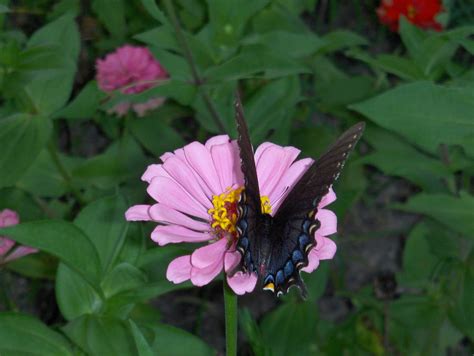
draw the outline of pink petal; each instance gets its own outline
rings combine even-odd
[[[315,248],[312,248],[309,253],[308,256],[308,264],[306,267],[302,268],[302,271],[309,273],[310,273],[317,269],[319,265],[320,261],[318,254],[318,253]]]
[[[205,146],[198,142],[193,142],[184,147],[185,156],[190,165],[198,174],[202,178],[214,195],[221,194],[225,189],[225,187],[221,187],[215,166],[214,165],[210,152],[206,148]]]
[[[14,241],[4,237],[0,237],[0,256],[3,256],[8,253],[15,243]]]
[[[206,268],[213,264],[217,261],[221,261],[223,265],[224,254],[227,249],[227,245],[228,243],[227,239],[223,238],[218,241],[197,249],[192,253],[191,260],[192,266],[201,269]]]
[[[316,232],[316,238],[317,244],[315,248],[313,248],[317,253],[317,255],[320,260],[324,260],[331,259],[333,258],[337,250],[337,245],[330,239],[320,235]]]
[[[191,170],[193,173],[195,179],[198,183],[205,193],[206,197],[211,197],[214,193],[209,189],[208,185],[204,182],[203,178],[194,170],[188,161],[186,157],[185,152],[183,148],[174,151],[175,156],[179,158],[183,163],[185,165],[191,168]]]
[[[331,186],[327,194],[323,197],[318,206],[318,209],[321,209],[330,204],[336,200],[336,195]]]
[[[232,271],[239,263],[241,259],[241,254],[238,252],[234,250],[235,251],[230,251],[226,252],[224,260],[224,267],[226,272]]]
[[[192,256],[186,255],[177,258],[170,262],[168,266],[166,274],[166,278],[170,281],[176,284],[181,283],[191,278],[191,269],[192,267],[190,261]]]
[[[167,159],[163,166],[166,172],[178,183],[194,198],[202,205],[208,209],[212,208],[212,204],[209,198],[207,197],[202,188],[196,180],[192,171],[190,167],[183,163],[178,157],[174,156]]]
[[[282,177],[275,188],[269,196],[270,201],[272,206],[272,213],[275,214],[279,207],[286,197],[291,190],[314,161],[310,158],[306,158],[297,161],[292,164],[287,170]]]
[[[170,152],[166,152],[160,156],[160,160],[163,162],[165,162],[168,158],[175,157],[175,154]]]
[[[211,265],[205,268],[199,268],[193,267],[191,271],[191,282],[196,286],[202,286],[207,284],[213,280],[222,270],[223,266],[223,262],[222,261],[217,261]]]
[[[147,189],[148,194],[157,201],[184,213],[207,220],[210,218],[206,208],[189,195],[179,184],[170,178],[169,178],[159,176],[154,178]]]
[[[231,142],[227,142],[222,144],[211,146],[211,154],[213,161],[215,167],[218,175],[221,187],[224,187],[224,190],[231,187],[236,183],[234,178],[235,176],[234,172],[235,162],[234,163],[235,155],[234,148]]]
[[[274,144],[269,142],[264,142],[258,146],[255,152],[254,157],[256,165],[258,165],[258,164],[263,153],[268,147],[274,146]]]
[[[22,257],[27,255],[30,254],[38,252],[38,250],[34,248],[25,246],[20,246],[17,248],[4,259],[4,262],[8,262]]]
[[[255,288],[258,279],[256,273],[244,273],[239,271],[232,276],[227,276],[227,280],[229,285],[232,289],[237,295],[242,295],[246,293],[252,292]]]
[[[126,220],[129,221],[147,221],[151,220],[150,216],[148,212],[150,205],[136,205],[131,207],[126,211],[125,216]]]
[[[160,176],[164,176],[169,178],[169,174],[164,170],[161,164],[153,164],[148,166],[145,172],[142,176],[141,179],[149,183],[153,180],[153,178]]]
[[[296,158],[300,151],[292,147],[285,147],[285,148],[275,145],[273,145],[266,148],[262,153],[257,165],[257,171],[261,195],[270,195],[287,170]]]
[[[211,148],[216,145],[225,144],[223,143],[228,143],[231,141],[229,136],[227,135],[218,135],[212,137],[206,141],[205,146],[210,152],[211,150]]]
[[[236,294],[241,295],[253,291],[257,282],[257,275],[253,273],[249,273],[249,274],[238,271],[232,276],[227,275],[227,280],[229,285]],[[224,268],[226,272],[232,271],[239,263],[241,259],[240,253],[234,250],[233,251],[229,251],[225,254],[224,263]]]
[[[320,221],[321,225],[319,229],[317,230],[317,234],[325,236],[333,234],[337,232],[337,217],[334,212],[331,211],[326,209],[319,209],[316,214],[316,218]]]
[[[210,228],[208,223],[206,223],[193,219],[186,215],[163,204],[159,204],[152,205],[149,211],[149,216],[155,221],[163,223],[179,225],[186,227],[193,230],[202,231],[209,231]]]
[[[210,240],[212,237],[210,234],[201,232],[194,231],[181,226],[173,225],[160,225],[155,228],[151,234],[151,239],[156,242],[161,246],[165,245],[169,243],[193,242],[201,242]]]
[[[18,224],[20,222],[19,215],[14,211],[9,209],[5,209],[0,212],[0,227],[4,227],[11,226]]]

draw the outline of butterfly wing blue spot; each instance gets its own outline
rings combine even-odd
[[[298,250],[294,250],[292,254],[292,260],[295,264],[296,263],[303,260],[304,258],[302,252]]]
[[[279,270],[276,275],[276,282],[277,286],[283,284],[285,279],[284,278],[284,274],[282,270]]]
[[[307,219],[303,222],[303,226],[302,227],[304,232],[307,233],[308,233],[310,225],[311,225],[311,221],[308,219]]]
[[[245,250],[247,250],[247,249],[249,245],[249,241],[247,237],[241,237],[239,241],[240,246]]]
[[[301,234],[298,239],[299,242],[299,246],[300,250],[304,251],[306,246],[308,245],[310,241],[309,236],[305,234]]]
[[[291,276],[293,274],[294,270],[294,266],[291,260],[288,260],[284,267],[284,274],[285,278],[287,278]]]

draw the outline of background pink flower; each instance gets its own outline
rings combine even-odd
[[[128,45],[119,48],[114,52],[109,54],[103,59],[98,59],[96,64],[98,87],[105,92],[110,93],[116,90],[120,90],[123,94],[137,94],[157,85],[156,81],[166,79],[168,76],[166,71],[154,57],[148,48]],[[117,105],[110,110],[121,116],[125,115],[131,108],[140,116],[144,115],[146,111],[151,110],[159,106],[164,102],[164,98],[153,98],[143,103],[136,103],[124,102]]]
[[[192,242],[197,243],[208,242],[204,246],[197,248],[191,255],[181,256],[172,261],[168,267],[167,278],[176,284],[189,280],[196,286],[206,285],[224,270],[229,272],[240,262],[240,254],[235,249],[237,238],[235,227],[237,202],[243,182],[239,154],[235,141],[231,141],[227,135],[212,137],[204,145],[198,142],[191,143],[173,153],[166,153],[161,158],[163,163],[149,166],[141,178],[149,184],[147,192],[157,202],[153,205],[135,205],[126,212],[126,219],[132,221],[154,221],[159,223],[152,233],[151,238],[161,246],[171,243]],[[301,151],[293,147],[284,147],[269,143],[262,143],[255,152],[255,159],[261,195],[269,200],[272,214],[276,212],[283,199],[312,162],[310,158],[295,160]],[[336,199],[332,189],[320,203],[317,217],[321,222],[321,226],[315,233],[318,244],[309,254],[309,265],[303,269],[306,273],[317,269],[320,260],[332,258],[336,250],[336,244],[325,236],[336,232],[337,220],[334,213],[324,208]],[[232,276],[227,276],[228,283],[237,295],[254,290],[257,280],[257,275],[238,272]]]
[[[13,249],[15,242],[5,237],[0,237],[0,264],[3,264],[26,255],[37,252],[37,250],[33,248],[25,246],[18,246],[17,248]],[[19,217],[17,213],[9,209],[5,209],[0,212],[0,227],[5,227],[15,225],[19,223]]]

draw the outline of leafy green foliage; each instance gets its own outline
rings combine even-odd
[[[442,32],[426,31],[401,18],[399,34],[388,34],[375,22],[377,1],[359,2],[300,0],[177,0],[93,0],[84,5],[78,0],[0,1],[0,208],[18,211],[22,224],[0,229],[0,235],[41,251],[4,265],[0,255],[0,355],[122,354],[127,355],[209,355],[222,354],[221,303],[212,286],[191,292],[192,283],[173,284],[166,280],[167,267],[174,258],[192,253],[196,245],[186,244],[158,247],[148,239],[155,224],[128,223],[123,216],[129,206],[139,203],[153,204],[140,177],[150,163],[194,140],[202,142],[217,133],[236,138],[233,101],[237,90],[241,95],[253,145],[268,141],[301,149],[301,156],[318,158],[344,129],[362,119],[368,123],[363,139],[334,188],[338,198],[330,207],[338,216],[338,253],[333,261],[322,261],[314,274],[302,274],[308,289],[308,300],[302,301],[296,289],[274,302],[257,293],[242,299],[239,325],[244,336],[238,353],[261,355],[366,355],[402,354],[418,355],[473,352],[474,281],[474,110],[473,29],[468,2],[447,2],[443,21],[451,24]],[[140,93],[128,94],[121,90],[105,93],[98,86],[93,62],[125,44],[147,46],[169,75]],[[140,117],[131,111],[119,118],[111,113],[118,104],[143,104],[153,99],[164,98],[164,104]],[[35,311],[49,324],[15,311],[25,312],[23,299],[40,300],[60,310],[48,321],[44,311]],[[27,278],[30,295],[16,302],[16,273]],[[44,278],[54,284],[55,298],[35,295],[45,285]],[[206,322],[211,314],[213,330]]]

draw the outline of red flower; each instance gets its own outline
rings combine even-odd
[[[435,17],[444,10],[442,5],[441,0],[382,0],[377,12],[379,18],[382,23],[387,25],[392,31],[398,31],[400,15],[405,16],[408,21],[422,28],[430,28],[439,31],[443,29],[442,25],[436,21]]]

